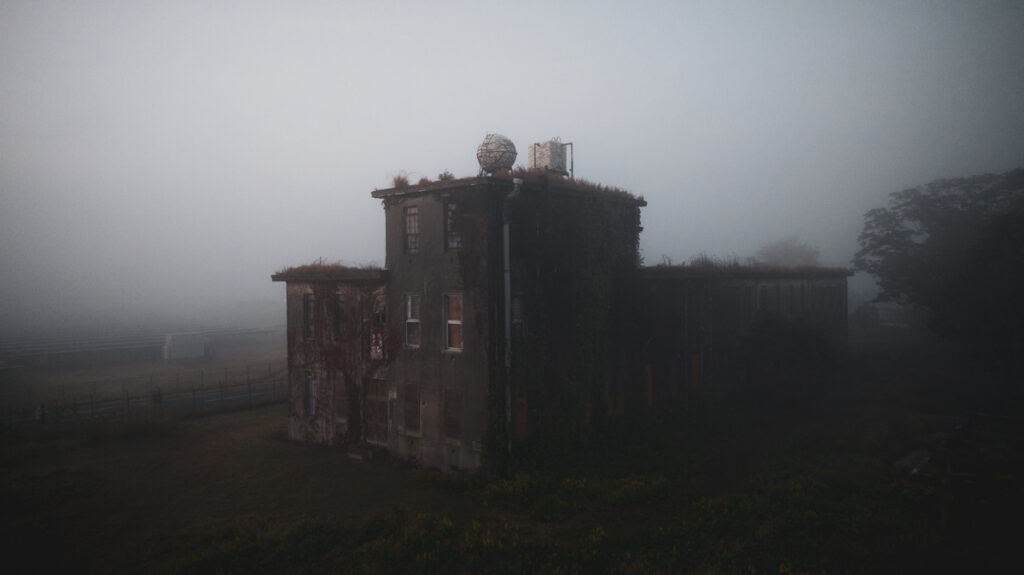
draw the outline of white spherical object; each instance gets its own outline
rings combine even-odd
[[[511,140],[499,134],[487,134],[484,140],[477,149],[477,158],[482,170],[488,174],[511,169],[517,156],[516,148]]]

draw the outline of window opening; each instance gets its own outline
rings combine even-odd
[[[408,206],[404,208],[404,243],[405,253],[412,254],[418,253],[419,247],[419,229],[418,206]]]
[[[443,421],[444,433],[448,438],[458,439],[461,435],[462,393],[460,390],[450,389],[445,389],[443,393],[444,398],[443,415]]]
[[[445,223],[446,249],[450,251],[461,249],[462,245],[461,236],[456,226],[457,206],[454,202],[449,202],[445,204]]]
[[[421,321],[421,299],[420,294],[407,294],[405,305],[405,342],[408,347],[419,347],[421,342],[420,319]]]
[[[420,396],[418,386],[414,383],[407,383],[405,387],[404,408],[404,424],[406,432],[420,433]]]
[[[333,324],[332,334],[334,341],[339,341],[342,339],[344,332],[344,295],[340,293],[335,295],[334,303]]]
[[[313,294],[307,293],[303,295],[303,336],[306,338],[310,338],[314,337],[315,330],[314,315],[314,301]]]
[[[463,309],[462,307],[463,299],[461,294],[446,294],[444,298],[445,334],[445,348],[449,350],[459,350],[463,349],[463,333],[462,329]]]
[[[305,380],[304,385],[305,389],[304,400],[304,410],[307,415],[311,415],[315,413],[316,407],[317,385],[317,379],[316,372],[310,369],[305,371]]]

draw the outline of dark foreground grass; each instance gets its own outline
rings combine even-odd
[[[41,571],[197,573],[836,573],[1000,571],[1012,554],[1013,524],[1021,509],[1021,439],[1016,394],[936,355],[903,353],[893,357],[878,353],[854,358],[826,390],[812,398],[767,397],[755,402],[732,398],[645,422],[640,435],[591,458],[506,479],[441,474],[387,461],[353,462],[335,450],[285,441],[283,406],[188,421],[131,422],[124,428],[104,428],[73,436],[4,438],[3,538],[11,560],[27,560]],[[930,452],[932,460],[912,475],[895,463],[913,450]],[[967,416],[986,412],[985,426],[968,421]]]

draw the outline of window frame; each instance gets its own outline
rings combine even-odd
[[[464,326],[464,298],[462,293],[447,293],[442,295],[442,316],[444,321],[443,334],[444,351],[451,352],[460,352],[464,350],[465,342],[463,324]],[[450,298],[458,298],[458,319],[450,317]],[[457,326],[459,346],[452,346],[452,326]]]
[[[422,297],[420,293],[405,293],[404,298],[403,310],[405,330],[404,335],[405,346],[412,349],[419,348],[422,343]],[[416,342],[410,342],[410,330],[415,327]],[[412,306],[415,301],[415,308]]]
[[[403,227],[403,250],[405,254],[415,254],[419,253],[420,243],[419,206],[414,204],[403,207],[403,219],[402,223]]]
[[[445,251],[458,251],[463,248],[462,237],[456,226],[456,219],[458,212],[458,204],[453,201],[448,201],[444,203],[444,211]]]

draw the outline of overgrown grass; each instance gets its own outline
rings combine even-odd
[[[969,482],[950,476],[914,476],[894,470],[890,460],[911,446],[927,446],[957,422],[948,413],[969,411],[992,400],[947,365],[918,366],[860,359],[840,367],[841,381],[829,393],[792,402],[734,403],[652,417],[640,434],[576,465],[502,478],[443,474],[392,462],[357,463],[328,448],[281,441],[284,407],[177,422],[133,422],[96,432],[97,441],[33,446],[32,457],[4,457],[4,535],[19,557],[60,533],[54,553],[36,558],[45,566],[109,572],[223,573],[870,573],[969,570],[988,573],[1013,554],[1013,532],[1001,530],[1022,508],[1020,451],[1003,451],[972,468]],[[1008,445],[1020,445],[1020,427],[999,425]]]

